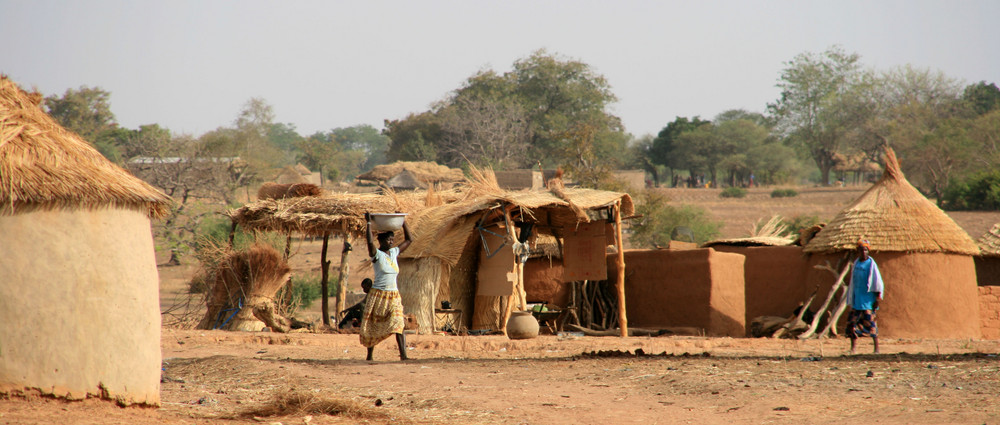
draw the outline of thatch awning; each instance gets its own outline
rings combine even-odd
[[[978,240],[978,244],[981,250],[981,255],[989,257],[1000,257],[1000,223],[997,223]]]
[[[364,212],[376,213],[411,212],[418,205],[422,208],[423,203],[413,197],[393,194],[374,194],[330,193],[323,196],[263,200],[251,203],[225,213],[231,220],[244,229],[262,231],[272,231],[284,233],[300,233],[307,236],[338,235],[348,234],[354,237],[364,237],[365,227]]]
[[[309,197],[258,201],[226,212],[233,222],[244,229],[290,233],[294,232],[309,236],[336,235],[348,234],[353,237],[363,237],[365,230],[364,213],[406,212],[411,215],[407,218],[414,240],[403,257],[438,257],[451,266],[457,262],[476,224],[487,211],[505,206],[520,209],[521,221],[534,221],[549,227],[573,226],[577,223],[590,221],[591,217],[578,215],[576,210],[593,211],[605,209],[620,202],[622,216],[634,216],[634,204],[629,194],[589,189],[565,189],[561,191],[566,200],[549,191],[509,192],[494,188],[486,191],[474,190],[438,192],[431,195],[438,200],[437,206],[427,206],[427,192],[375,194],[327,194],[321,197]]]
[[[376,166],[370,171],[357,176],[356,180],[379,183],[384,182],[396,176],[405,170],[409,171],[414,177],[425,184],[444,183],[457,183],[466,181],[464,173],[461,169],[452,168],[432,162],[415,162],[402,161],[394,163]]]
[[[576,210],[593,211],[603,210],[620,203],[622,217],[634,215],[634,204],[629,194],[589,189],[561,189],[563,197],[546,190],[509,192],[503,191],[481,195],[477,197],[429,209],[415,215],[414,240],[403,257],[438,257],[451,266],[457,263],[468,239],[472,234],[476,224],[488,210],[498,209],[505,206],[512,209],[519,209],[521,221],[533,222],[551,228],[571,227],[578,223],[593,221],[589,213],[581,217]]]
[[[725,246],[787,246],[792,245],[795,241],[795,239],[786,238],[775,236],[761,236],[757,237],[750,237],[740,238],[722,239],[710,241],[703,244],[702,247]]]
[[[111,206],[139,210],[151,218],[165,217],[172,201],[168,196],[109,161],[84,139],[61,126],[38,106],[42,98],[38,93],[30,94],[22,90],[5,76],[0,76],[0,215],[9,215],[19,211],[41,208],[98,208]]]
[[[871,251],[898,252],[939,252],[975,255],[979,254],[979,249],[971,237],[946,214],[909,184],[900,169],[898,161],[892,149],[886,148],[886,167],[881,179],[849,206],[843,210],[804,247],[805,253],[830,253],[855,249],[859,239],[869,240]]]

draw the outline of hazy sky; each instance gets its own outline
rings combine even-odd
[[[130,129],[155,122],[176,132],[197,135],[221,126],[231,126],[243,104],[252,97],[263,97],[274,109],[277,122],[294,124],[301,135],[361,124],[382,128],[384,119],[396,119],[427,109],[480,69],[508,72],[513,62],[539,49],[584,62],[606,77],[620,100],[611,107],[633,135],[654,134],[677,116],[711,118],[722,111],[737,108],[760,112],[779,96],[775,85],[785,62],[804,52],[821,52],[834,44],[861,55],[864,66],[882,70],[905,64],[937,70],[966,83],[1000,81],[1000,1],[747,1],[350,1],[30,1],[0,0],[0,70],[23,87],[57,95],[84,85],[111,91],[111,107],[121,125]]]

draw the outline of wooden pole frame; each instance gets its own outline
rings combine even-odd
[[[620,328],[620,337],[628,337],[628,329],[625,292],[624,288],[625,270],[624,251],[622,233],[622,223],[620,210],[621,200],[619,199],[612,208],[615,222],[615,241],[617,252],[617,275],[616,284],[618,299],[618,317]]]
[[[324,232],[323,237],[323,242],[321,252],[321,297],[322,323],[327,326],[331,326],[330,321],[328,293],[329,269],[330,261],[327,260],[328,247],[329,241],[329,232]]]

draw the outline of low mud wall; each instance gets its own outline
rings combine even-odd
[[[1000,339],[1000,286],[978,286],[980,315],[980,323],[983,339]]]
[[[744,281],[743,277],[744,255],[720,252],[709,248],[690,250],[625,250],[625,287],[627,316],[630,326],[648,328],[690,327],[703,329],[706,335],[740,337],[745,334]],[[617,272],[616,257],[608,256],[608,276],[615,276]]]
[[[750,324],[753,318],[761,316],[776,316],[787,317],[791,315],[797,306],[811,294],[812,287],[806,286],[806,278],[809,266],[807,257],[799,246],[763,246],[757,247],[715,246],[714,249],[720,252],[728,252],[744,255],[746,259],[744,265],[745,293],[745,323]]]

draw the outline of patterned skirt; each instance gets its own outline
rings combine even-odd
[[[393,334],[402,333],[404,329],[405,323],[401,298],[398,291],[385,291],[372,288],[368,295],[362,318],[360,330],[360,343],[366,347],[373,347]]]
[[[852,309],[847,318],[847,324],[845,332],[846,336],[853,338],[868,336],[877,336],[878,330],[876,315],[875,311],[871,310],[854,310]]]

